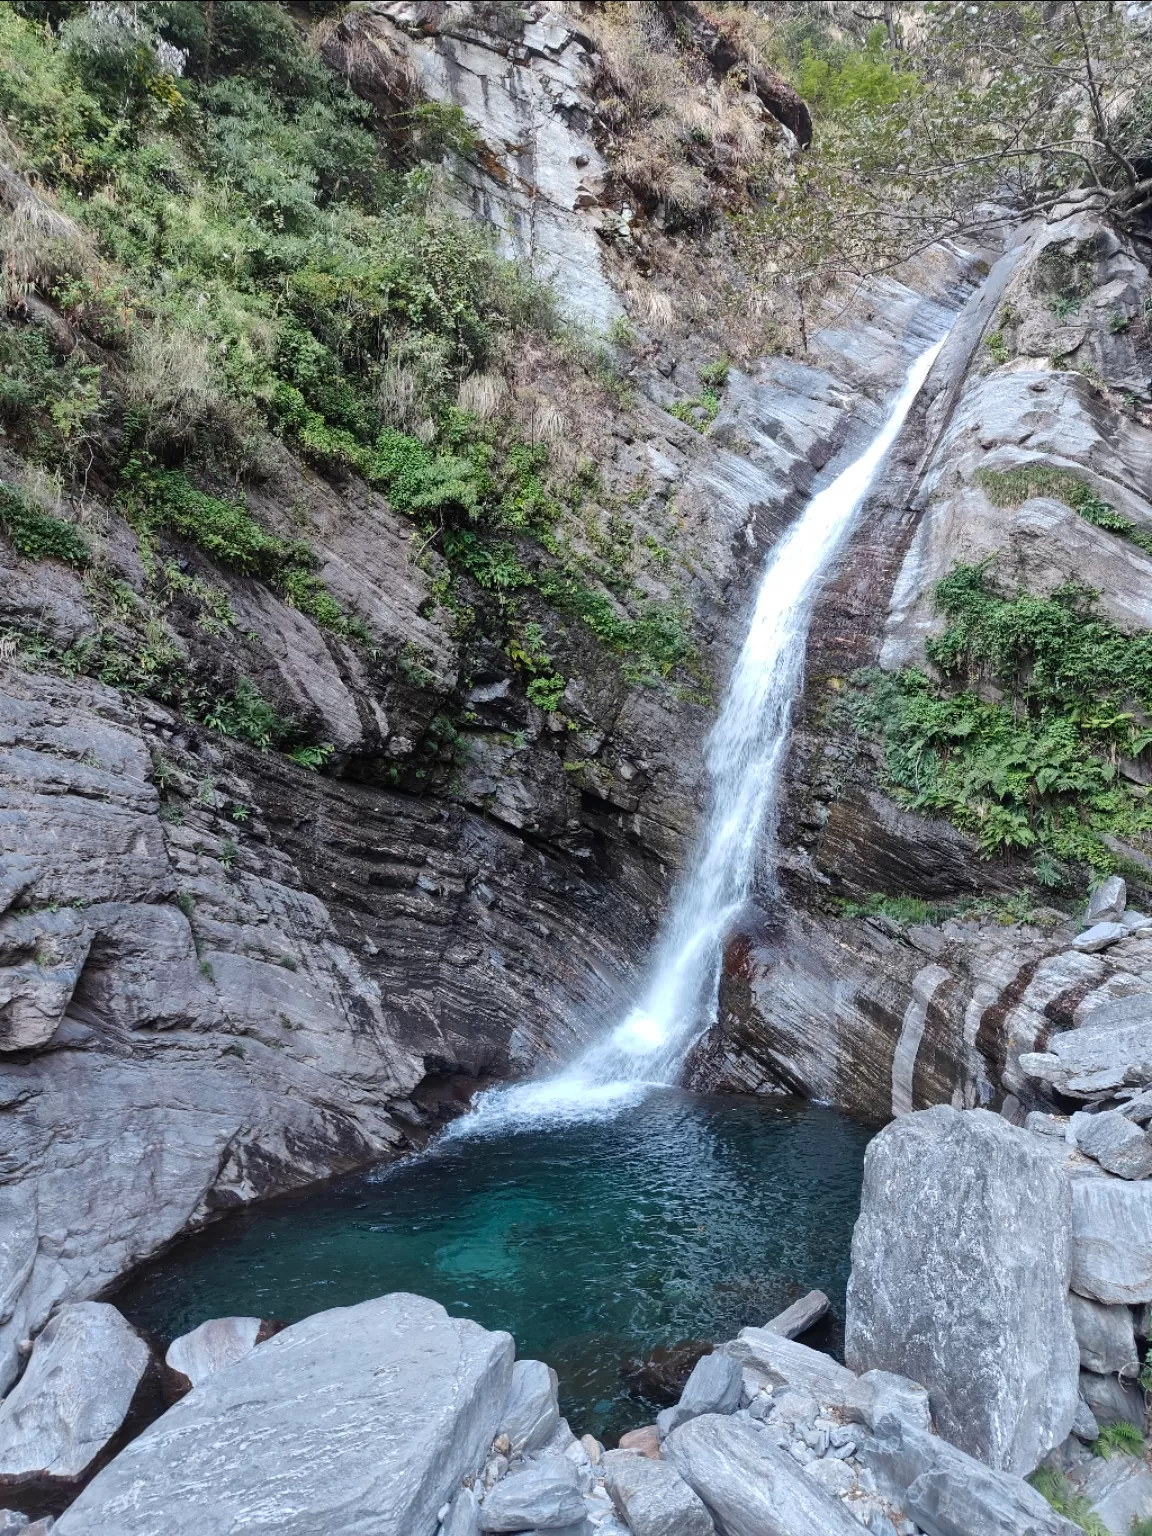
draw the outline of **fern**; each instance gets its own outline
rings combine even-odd
[[[1102,1428],[1097,1439],[1091,1444],[1094,1453],[1108,1460],[1115,1450],[1134,1457],[1142,1456],[1144,1449],[1143,1437],[1139,1428],[1130,1422],[1122,1420]]]
[[[1089,1501],[1084,1495],[1077,1492],[1064,1473],[1050,1467],[1040,1467],[1027,1480],[1047,1501],[1056,1512],[1076,1524],[1090,1536],[1111,1536],[1109,1529],[1100,1515],[1093,1510]]]

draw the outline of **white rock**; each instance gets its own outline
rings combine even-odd
[[[705,1503],[723,1536],[858,1536],[858,1527],[839,1500],[830,1495],[746,1420],[706,1414],[674,1430],[665,1442],[663,1454]]]
[[[844,1414],[849,1421],[863,1424],[871,1431],[877,1431],[888,1417],[894,1417],[918,1428],[931,1429],[931,1416],[928,1393],[923,1386],[903,1376],[888,1371],[873,1369],[865,1372],[854,1381],[844,1397]]]
[[[854,1378],[852,1373],[826,1355],[766,1329],[749,1327],[742,1330],[736,1339],[720,1345],[716,1352],[725,1354],[759,1372],[774,1386],[792,1386],[814,1395],[825,1403],[838,1404]]]
[[[424,1298],[397,1293],[351,1307],[322,1312],[288,1328],[230,1368],[209,1377],[120,1453],[64,1512],[54,1536],[233,1536],[239,1530],[276,1532],[276,1536],[315,1536],[319,1531],[361,1528],[375,1536],[435,1536],[438,1510],[482,1464],[499,1424],[511,1377],[514,1344],[507,1333],[489,1332],[468,1320],[450,1318],[441,1306]]]
[[[793,1339],[810,1328],[828,1312],[830,1305],[827,1295],[821,1291],[815,1290],[806,1294],[764,1325],[765,1330]]]
[[[246,1356],[255,1346],[263,1321],[254,1317],[227,1317],[208,1321],[173,1341],[165,1354],[165,1365],[185,1378],[189,1387],[195,1386],[217,1371],[235,1363]]]
[[[715,1526],[703,1503],[669,1462],[652,1460],[627,1451],[606,1452],[604,1459],[605,1483],[614,1504],[634,1536],[714,1536]]]
[[[1074,1117],[1076,1142],[1080,1149],[1108,1171],[1122,1178],[1135,1180],[1148,1178],[1152,1173],[1152,1143],[1134,1122],[1117,1111],[1105,1111],[1097,1114],[1079,1114]]]
[[[701,1357],[696,1363],[686,1383],[678,1403],[658,1414],[657,1424],[661,1439],[682,1423],[706,1413],[732,1414],[739,1408],[744,1376],[740,1363],[730,1356],[718,1351]]]
[[[1071,1288],[1080,1295],[1106,1303],[1133,1305],[1152,1300],[1152,1182],[1132,1182],[1097,1176],[1072,1179]]]
[[[855,1475],[850,1467],[840,1458],[820,1458],[804,1467],[805,1474],[832,1495],[838,1497],[850,1492],[856,1485]]]
[[[464,1487],[459,1490],[453,1500],[439,1532],[439,1536],[479,1536],[479,1505],[475,1494],[471,1488]]]
[[[150,1349],[113,1306],[93,1301],[64,1306],[48,1323],[36,1341],[24,1375],[0,1405],[0,1479],[14,1484],[66,1482],[80,1478],[120,1429],[151,1360]]]
[[[479,1523],[481,1531],[487,1533],[523,1532],[535,1528],[552,1529],[578,1524],[586,1518],[583,1498],[573,1476],[571,1481],[561,1470],[530,1465],[520,1470],[511,1472],[486,1495],[480,1508]]]
[[[556,1372],[542,1361],[522,1360],[515,1363],[512,1374],[512,1382],[501,1425],[501,1432],[508,1437],[513,1455],[534,1450],[547,1444],[555,1434],[560,1422]]]
[[[846,1358],[853,1368],[899,1371],[927,1387],[935,1422],[947,1439],[996,1469],[1024,1475],[1069,1434],[1075,1412],[1079,1359],[1068,1301],[1071,1218],[1069,1180],[1040,1139],[988,1112],[938,1107],[900,1117],[875,1136],[866,1153],[861,1213],[854,1235],[847,1303]]]

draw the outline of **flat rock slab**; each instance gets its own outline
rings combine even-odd
[[[1118,921],[1104,921],[1095,924],[1078,935],[1072,941],[1072,948],[1082,953],[1096,953],[1126,937],[1130,929]]]
[[[1098,1176],[1072,1179],[1071,1288],[1080,1295],[1109,1304],[1135,1305],[1152,1299],[1152,1183],[1145,1181],[1133,1182]]]
[[[36,1341],[24,1375],[0,1405],[0,1485],[47,1485],[74,1482],[85,1474],[120,1429],[152,1359],[147,1345],[112,1305],[86,1301],[65,1306],[48,1322]]]
[[[810,1393],[827,1404],[839,1404],[854,1380],[854,1374],[826,1355],[764,1328],[744,1328],[736,1339],[720,1345],[716,1352],[726,1354],[765,1378],[774,1386],[792,1386]]]
[[[1070,1182],[1036,1137],[983,1110],[961,1111],[941,1106],[899,1118],[876,1136],[866,1154],[861,1214],[854,1235],[847,1303],[846,1359],[857,1370],[881,1369],[905,1375],[927,1387],[934,1418],[942,1436],[992,1467],[1024,1475],[1069,1434],[1075,1413],[1079,1357],[1068,1300],[1071,1224]]]
[[[840,1501],[808,1476],[788,1453],[780,1449],[763,1429],[748,1419],[709,1415],[692,1420],[673,1431],[664,1444],[664,1455],[705,1504],[722,1536],[860,1536],[860,1527]]]
[[[440,1305],[421,1297],[398,1292],[357,1306],[320,1313],[284,1330],[238,1363],[211,1376],[173,1407],[101,1472],[55,1526],[57,1536],[278,1536],[316,1536],[320,1531],[370,1530],[373,1536],[435,1536],[439,1509],[453,1497],[463,1478],[480,1470],[497,1431],[511,1381],[514,1344],[507,1333],[486,1331],[470,1320],[451,1318]]]
[[[910,1518],[933,1536],[1077,1536],[1081,1529],[1059,1514],[1023,1479],[992,1469],[938,1437],[902,1424],[889,1424],[883,1434],[860,1445],[859,1454],[876,1479],[881,1492],[905,1509]]]
[[[1114,1536],[1128,1536],[1135,1521],[1152,1517],[1152,1474],[1146,1464],[1134,1458],[1119,1456],[1093,1463],[1083,1480],[1083,1491],[1095,1511]]]
[[[629,1451],[617,1450],[606,1453],[604,1460],[605,1484],[613,1503],[634,1536],[715,1536],[715,1525],[701,1500],[670,1463],[652,1460]]]
[[[828,1312],[830,1305],[829,1298],[822,1291],[814,1290],[795,1302],[764,1325],[766,1331],[773,1332],[789,1339],[794,1339],[809,1329]]]
[[[173,1374],[177,1390],[184,1391],[199,1384],[217,1371],[236,1363],[250,1353],[257,1343],[264,1325],[261,1319],[253,1317],[228,1317],[209,1320],[172,1342],[165,1355],[165,1365]]]

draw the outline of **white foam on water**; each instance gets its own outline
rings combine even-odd
[[[864,452],[811,501],[772,552],[764,572],[749,629],[704,753],[711,791],[705,823],[654,954],[646,993],[622,1022],[560,1072],[548,1078],[486,1091],[446,1133],[454,1136],[504,1132],[513,1128],[610,1117],[637,1102],[653,1087],[672,1084],[691,1045],[715,1019],[724,942],[749,895],[758,860],[774,880],[776,795],[789,737],[793,703],[801,688],[807,632],[818,591],[942,346],[943,338],[914,361],[881,429]]]

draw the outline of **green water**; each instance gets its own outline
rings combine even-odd
[[[289,1321],[395,1290],[415,1291],[438,1299],[452,1312],[513,1333],[519,1355],[546,1359],[559,1372],[563,1410],[575,1429],[609,1437],[649,1419],[659,1403],[628,1382],[626,1368],[654,1347],[687,1338],[724,1339],[745,1325],[762,1323],[801,1293],[816,1287],[827,1291],[841,1316],[867,1131],[831,1111],[804,1103],[701,1097],[670,1089],[658,1091],[613,1119],[443,1142],[416,1160],[361,1175],[229,1220],[184,1243],[143,1273],[115,1299],[133,1322],[166,1340],[215,1315],[246,1314]]]

